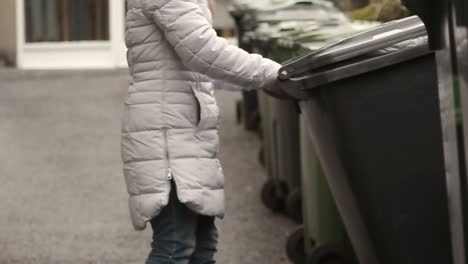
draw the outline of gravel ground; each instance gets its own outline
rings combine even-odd
[[[0,75],[0,190],[0,264],[19,263],[72,264],[111,263],[143,263],[148,253],[151,233],[150,229],[140,232],[133,231],[128,217],[125,185],[121,171],[119,148],[120,116],[127,83],[125,71],[25,72],[13,70],[1,70]],[[288,263],[284,254],[284,244],[288,234],[295,228],[292,222],[265,209],[259,201],[259,191],[265,176],[257,161],[258,139],[235,124],[234,101],[241,97],[239,93],[221,91],[217,93],[222,113],[221,137],[222,141],[221,156],[226,176],[227,213],[225,220],[218,221],[221,237],[218,264],[263,264]]]

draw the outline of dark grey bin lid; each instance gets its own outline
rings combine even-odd
[[[309,89],[329,82],[354,76],[395,64],[407,60],[421,56],[430,52],[427,46],[426,36],[427,34],[423,23],[417,16],[407,18],[390,22],[369,30],[362,32],[339,41],[292,61],[282,67],[279,72],[279,80],[288,81],[284,84],[289,88],[300,85],[302,89]],[[307,86],[302,82],[306,80]],[[297,82],[293,85],[291,82]]]

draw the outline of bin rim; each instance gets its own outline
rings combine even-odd
[[[404,48],[395,52],[376,51],[377,56],[371,57],[375,54],[370,54],[370,56],[356,61],[348,61],[342,65],[338,64],[333,66],[334,68],[319,72],[311,72],[306,76],[298,78],[294,78],[287,81],[280,81],[280,84],[285,92],[291,97],[300,101],[307,100],[313,97],[314,93],[310,93],[310,90],[337,81],[342,80],[365,73],[368,73],[407,61],[435,53],[430,50],[428,45],[419,45],[416,46]]]
[[[288,80],[310,71],[315,70],[328,65],[348,60],[381,49],[386,48],[401,42],[411,39],[427,35],[423,22],[416,16],[406,18],[386,23],[370,29],[325,46],[304,56],[298,58],[291,61],[280,68],[278,78],[281,80]]]

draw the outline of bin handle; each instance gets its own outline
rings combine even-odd
[[[420,37],[426,35],[425,26],[418,17],[414,16],[408,18],[388,23],[346,38],[342,40],[329,45],[290,62],[282,67],[279,72],[279,80],[287,80],[304,73],[334,63],[347,60],[377,50],[414,38]]]
[[[405,6],[409,8],[412,12],[420,16],[426,25],[428,33],[429,39],[429,47],[433,50],[438,50],[446,48],[446,37],[445,20],[447,19],[449,11],[449,1],[445,0],[428,1],[414,0],[402,0]]]

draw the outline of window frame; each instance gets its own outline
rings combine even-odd
[[[109,0],[109,40],[58,41],[30,42],[26,42],[26,23],[25,0],[16,0],[17,54],[17,67],[23,69],[94,69],[117,68],[126,67],[124,35],[125,26],[125,0]]]

